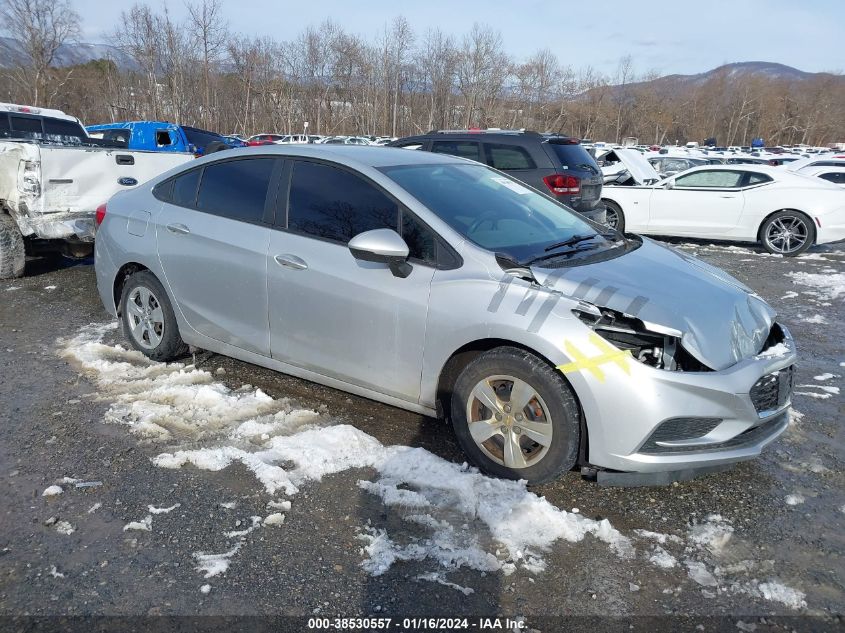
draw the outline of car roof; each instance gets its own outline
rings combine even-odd
[[[274,155],[323,159],[342,163],[358,167],[362,166],[374,168],[421,164],[480,164],[473,161],[448,155],[397,148],[365,145],[344,145],[306,144],[301,145],[268,145],[234,149],[208,156],[220,159],[236,155]]]

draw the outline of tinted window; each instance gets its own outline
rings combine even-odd
[[[462,157],[481,162],[480,149],[479,143],[466,141],[453,140],[451,141],[433,141],[431,151],[435,153],[442,153]]]
[[[195,145],[201,152],[209,143],[213,142],[222,141],[222,137],[214,133],[188,127],[183,128],[186,137],[189,143]]]
[[[288,229],[345,243],[361,232],[379,228],[397,229],[398,207],[396,203],[372,185],[361,178],[346,171],[327,165],[299,161],[294,167],[289,198]]]
[[[40,135],[42,132],[42,127],[41,120],[36,117],[27,117],[12,115],[10,115],[11,128],[15,131],[22,132],[28,135]]]
[[[58,119],[44,118],[43,123],[45,137],[49,140],[56,142],[80,142],[88,136],[77,122]]]
[[[820,178],[827,180],[836,184],[845,184],[845,172],[831,172],[825,173],[819,175]]]
[[[9,136],[10,127],[8,115],[4,113],[0,113],[0,136],[5,137]]]
[[[547,143],[557,157],[561,161],[562,169],[584,169],[598,173],[598,167],[592,156],[579,144],[569,144]]]
[[[418,150],[422,148],[423,144],[420,142],[415,142],[407,144],[397,146],[404,149],[417,150]]]
[[[769,182],[772,180],[768,175],[752,172],[747,174],[746,179],[744,186],[749,186]]]
[[[194,169],[174,179],[172,192],[170,202],[176,205],[187,207],[193,207],[195,203],[197,187],[199,183],[201,169]]]
[[[109,129],[111,130],[106,130],[101,133],[104,140],[113,141],[128,144],[130,135],[130,130],[126,129]]]
[[[737,188],[743,176],[743,172],[723,170],[703,170],[696,172],[680,176],[675,181],[675,186],[680,187],[723,188]]]
[[[526,150],[521,147],[509,145],[497,144],[485,144],[487,148],[489,160],[489,164],[496,169],[505,170],[534,169],[536,165]]]
[[[405,241],[409,248],[409,257],[431,263],[436,263],[436,240],[432,231],[411,214],[408,212],[403,212],[402,216],[401,235]]]
[[[271,157],[227,161],[210,164],[204,168],[196,206],[200,210],[237,220],[258,222],[263,218],[265,201],[272,170],[275,162]]]

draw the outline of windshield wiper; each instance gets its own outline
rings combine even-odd
[[[591,234],[589,235],[575,235],[563,241],[551,245],[545,248],[543,252],[548,252],[556,249],[575,245],[581,242],[593,239],[600,236],[600,234]]]

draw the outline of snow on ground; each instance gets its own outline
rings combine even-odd
[[[48,497],[49,496],[56,496],[62,494],[64,490],[60,486],[56,485],[51,485],[42,492],[42,496]]]
[[[68,535],[73,534],[77,529],[67,521],[62,520],[55,523],[55,528],[57,532],[64,535]]]
[[[786,496],[785,501],[786,505],[795,506],[804,503],[805,499],[801,494],[795,493],[797,494],[791,494]]]
[[[808,287],[808,290],[802,290],[803,293],[812,295],[822,300],[829,301],[845,296],[845,273],[838,273],[834,272],[828,272],[817,273],[795,272],[786,273],[788,277],[792,278],[794,284],[796,284]]]
[[[148,505],[148,510],[151,514],[155,515],[162,514],[166,514],[180,507],[181,503],[177,503],[169,507],[156,507],[152,505]]]
[[[462,567],[487,572],[538,574],[547,568],[546,556],[550,549],[584,542],[588,548],[602,542],[620,560],[638,559],[664,571],[681,566],[697,584],[759,596],[790,605],[802,603],[803,595],[769,577],[766,584],[747,577],[748,570],[759,568],[753,561],[738,571],[719,562],[732,543],[734,528],[727,519],[715,513],[673,535],[637,529],[630,537],[622,534],[606,519],[596,520],[558,508],[527,489],[525,483],[492,478],[467,465],[451,463],[421,448],[387,446],[350,424],[339,424],[315,411],[294,409],[286,399],[277,400],[250,386],[234,390],[214,380],[211,374],[190,365],[154,363],[139,353],[101,342],[117,325],[90,325],[62,344],[62,356],[73,361],[97,383],[101,398],[111,404],[105,421],[124,425],[144,442],[166,443],[169,449],[152,458],[153,464],[165,468],[194,467],[218,472],[236,461],[247,466],[267,495],[295,497],[305,486],[314,485],[326,476],[356,469],[358,488],[380,499],[400,520],[405,529],[388,530],[368,524],[358,529],[364,571],[377,576],[403,561],[417,561],[431,570],[416,577],[467,593],[473,590],[450,582],[445,574]],[[251,516],[251,526],[220,532],[235,543],[221,553],[195,552],[195,567],[206,579],[224,573],[254,530],[282,529],[292,501],[270,499],[266,505],[272,512],[266,517]],[[179,505],[165,508],[150,507],[146,519],[128,524],[124,529],[150,529],[153,513],[170,512]]]
[[[149,514],[139,521],[131,521],[123,527],[123,531],[135,530],[140,531],[151,531],[152,515]]]

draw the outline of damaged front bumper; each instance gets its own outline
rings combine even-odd
[[[652,367],[641,362],[631,363],[630,378],[607,381],[604,397],[597,390],[596,397],[583,402],[590,435],[589,463],[599,482],[627,485],[654,485],[687,478],[755,457],[788,428],[791,399],[793,367],[797,356],[793,340],[786,327],[775,323],[764,351],[721,371],[673,371]]]

